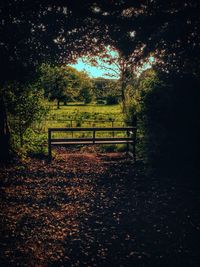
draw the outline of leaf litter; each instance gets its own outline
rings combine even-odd
[[[199,266],[199,252],[200,243],[199,232],[199,206],[200,202],[199,189],[167,179],[164,180],[146,176],[140,165],[134,165],[131,159],[124,154],[115,153],[103,154],[98,152],[88,153],[80,153],[76,151],[72,153],[61,154],[50,163],[44,160],[30,159],[26,162],[0,169],[1,180],[0,226],[0,266],[121,266]]]

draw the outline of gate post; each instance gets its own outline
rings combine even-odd
[[[52,158],[51,144],[51,129],[48,129],[48,158],[50,162]]]
[[[136,126],[133,130],[133,155],[134,163],[136,163],[136,137],[137,129]]]
[[[95,144],[95,130],[93,130],[93,144]]]
[[[126,149],[127,155],[129,152],[129,141],[127,140]],[[127,131],[127,137],[131,136],[130,135],[130,133],[128,129]]]

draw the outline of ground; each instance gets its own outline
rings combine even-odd
[[[106,154],[92,149],[83,153],[79,151],[58,151],[56,158],[50,163],[43,159],[30,159],[18,164],[0,169],[1,180],[0,235],[0,266],[88,266],[133,266],[154,267],[159,266],[166,267],[186,266],[198,267],[200,260],[198,255],[200,244],[199,233],[200,229],[199,218],[199,207],[200,201],[199,188],[190,186],[187,182],[182,183],[169,179],[161,179],[145,176],[140,163],[134,164],[126,154],[114,153]]]

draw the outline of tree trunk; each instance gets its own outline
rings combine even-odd
[[[22,148],[24,144],[23,139],[23,133],[20,133],[20,147]]]
[[[10,152],[10,134],[8,125],[7,118],[6,110],[4,101],[2,95],[0,98],[0,163],[4,163],[8,161]]]
[[[60,101],[58,99],[57,104],[57,109],[60,109]]]
[[[22,121],[20,116],[19,121],[19,131],[20,145],[21,149],[23,146],[23,136],[22,125]]]
[[[121,90],[122,104],[122,113],[125,113],[126,111],[126,98],[125,94],[126,86],[126,82],[124,81],[122,81],[121,86]]]
[[[121,89],[122,105],[122,113],[125,113],[126,111],[126,88],[127,84],[126,77],[126,70],[125,61],[123,61],[121,67],[121,75],[120,79],[121,83]]]

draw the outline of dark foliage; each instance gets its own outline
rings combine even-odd
[[[150,1],[102,1],[98,0],[82,1],[74,0],[73,2],[68,0],[52,2],[53,1],[33,1],[35,2],[16,0],[3,0],[0,5],[0,14],[1,22],[0,33],[2,41],[0,50],[1,54],[2,69],[1,82],[12,79],[26,79],[26,74],[35,73],[32,71],[40,61],[59,62],[73,60],[79,55],[89,52],[96,53],[103,50],[103,45],[110,44],[117,48],[124,56],[128,57],[132,56],[133,63],[153,52],[157,56],[166,62],[162,67],[175,69],[181,71],[191,68],[191,58],[196,70],[198,66],[199,42],[199,26],[200,21],[199,16],[199,2],[194,0],[189,2],[186,0],[181,1],[177,0],[161,1],[162,0]]]
[[[145,153],[148,158],[148,163],[150,163],[151,167],[155,168],[163,173],[187,178],[198,177],[200,163],[198,153],[199,155],[199,147],[200,125],[199,121],[200,107],[200,85],[197,79],[188,75],[183,76],[160,74],[158,76],[159,82],[155,83],[150,90],[147,91],[144,100],[142,113],[143,119],[142,125],[143,124],[145,135]]]
[[[106,99],[106,103],[109,105],[119,104],[118,103],[119,101],[118,96],[112,95],[109,94]]]

